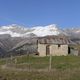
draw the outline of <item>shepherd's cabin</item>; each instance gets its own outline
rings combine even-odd
[[[77,55],[78,54],[77,50],[73,49],[71,49],[69,45],[71,44],[71,41],[67,38],[63,36],[62,37],[56,36],[52,37],[48,37],[40,38],[37,43],[38,43],[37,49],[38,51],[38,55],[44,57],[42,56],[47,56],[51,54],[53,56],[68,56],[66,55],[71,54],[75,55],[73,54]],[[76,53],[72,53],[72,50],[74,52],[75,50]]]

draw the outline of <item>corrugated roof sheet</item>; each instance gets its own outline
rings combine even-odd
[[[41,38],[38,39],[38,43],[43,44],[68,44],[72,42],[66,37],[55,36],[49,37],[51,36],[47,37],[49,36]]]

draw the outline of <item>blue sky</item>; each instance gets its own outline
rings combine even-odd
[[[46,25],[52,24],[56,24],[61,27],[63,28],[76,27],[74,26],[79,27],[80,27],[80,0],[0,0],[0,27],[1,25],[16,24],[28,26]]]

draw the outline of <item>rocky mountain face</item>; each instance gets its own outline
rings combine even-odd
[[[72,38],[79,38],[80,40],[80,28],[72,28],[70,29],[66,29],[65,32]]]
[[[69,29],[66,29],[65,31],[72,41],[76,42],[76,43],[80,44],[80,28],[73,28]]]

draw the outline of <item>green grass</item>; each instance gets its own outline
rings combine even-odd
[[[38,57],[32,56],[28,56],[24,55],[26,56],[20,56],[22,57],[16,56],[18,57],[13,57],[12,61],[10,58],[4,59],[0,59],[0,66],[5,64],[7,63],[9,67],[13,67],[17,69],[22,69],[25,71],[22,71],[10,69],[1,69],[1,66],[0,69],[0,80],[80,80],[80,56],[53,56],[52,59],[52,70],[50,71],[37,71],[39,69],[44,69],[42,70],[50,68],[49,67],[49,56],[45,57]],[[37,70],[35,71],[30,71],[30,72],[23,69],[35,69]],[[15,63],[15,59],[17,59],[17,63]],[[8,64],[8,62],[10,63],[12,64]]]
[[[43,69],[43,68],[48,68],[49,67],[49,56],[48,57],[33,57],[33,56],[23,56],[23,57],[16,57],[17,61],[16,65],[19,68],[20,67],[21,68],[22,65],[22,68],[27,67],[29,65],[31,68],[40,69],[40,68]],[[80,67],[80,57],[79,56],[54,56],[52,57],[52,69],[79,68]],[[14,59],[13,59],[14,60]],[[14,62],[14,61],[13,62]]]
[[[49,67],[49,59],[50,57],[49,56],[45,57],[41,57],[29,56],[23,56],[19,57],[20,56],[16,57],[13,57],[12,60],[10,58],[4,59],[0,59],[0,65],[5,64],[11,63],[12,67],[13,65],[18,68],[20,67],[21,68],[28,68],[29,65],[31,67],[29,68],[38,69],[44,69]],[[60,69],[73,68],[80,68],[80,56],[53,56],[52,59],[52,64],[51,62],[52,66],[52,69]],[[16,62],[15,64],[15,60],[16,58]]]

